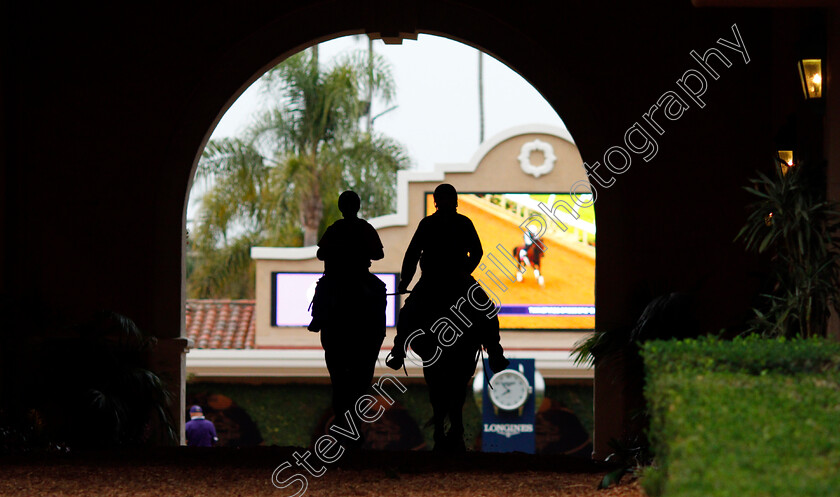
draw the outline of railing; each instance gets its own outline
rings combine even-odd
[[[253,350],[193,349],[188,352],[186,361],[188,377],[197,379],[208,378],[329,378],[325,363],[323,349],[311,349],[259,349]],[[545,378],[572,379],[591,379],[594,371],[589,367],[575,365],[569,350],[513,350],[505,352],[508,358],[532,358],[536,360],[536,367]],[[385,366],[386,350],[381,350],[375,374],[380,375],[387,372],[404,375],[403,371],[395,372]],[[422,378],[422,369],[408,358],[405,362],[409,377]]]

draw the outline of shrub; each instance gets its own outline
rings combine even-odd
[[[735,239],[744,240],[747,251],[770,255],[772,288],[762,295],[763,302],[750,324],[750,331],[769,336],[825,336],[830,310],[840,311],[840,223],[840,211],[838,204],[825,200],[825,162],[820,163],[800,164],[795,168],[776,167],[773,177],[760,173],[745,190],[754,196],[755,202],[751,205],[747,221]],[[779,160],[780,167],[786,165]]]
[[[840,436],[836,429],[840,413],[840,344],[816,340],[773,340],[749,338],[729,342],[711,338],[675,342],[656,341],[645,344],[642,352],[647,373],[646,393],[651,417],[649,437],[656,455],[656,467],[648,471],[643,483],[649,495],[684,496],[831,496],[840,485],[837,463],[840,459]]]
[[[150,369],[150,356],[157,342],[156,338],[143,331],[128,317],[109,311],[102,311],[92,319],[78,326],[66,336],[45,340],[41,350],[40,375],[32,391],[46,393],[35,401],[43,415],[46,430],[54,439],[64,441],[70,448],[108,448],[163,444],[176,445],[178,440],[174,422],[170,416],[171,397],[163,379]]]
[[[786,339],[782,337],[774,339],[766,339],[753,335],[745,337],[738,337],[731,341],[710,337],[677,341],[654,341],[646,343],[644,347],[644,360],[646,369],[657,374],[676,373],[738,372],[749,374],[760,374],[770,372],[789,374],[840,371],[840,343],[827,342],[821,339]]]

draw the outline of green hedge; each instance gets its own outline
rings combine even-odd
[[[270,384],[252,385],[248,384],[191,382],[187,384],[187,393],[216,393],[225,395],[247,411],[257,425],[266,445],[295,446],[305,447],[309,445],[318,422],[331,403],[331,391],[329,385],[309,384]],[[433,428],[423,426],[432,418],[432,410],[428,400],[428,392],[425,384],[406,384],[408,391],[397,395],[396,400],[402,404],[421,429],[430,449],[433,445]],[[480,434],[480,416],[474,402],[468,397],[464,410],[465,436],[466,443],[470,446]]]
[[[258,427],[266,445],[295,446],[308,446],[320,418],[331,403],[330,385],[308,384],[247,384],[200,382],[187,382],[187,394],[214,393],[225,395],[247,411]],[[563,385],[546,387],[546,396],[572,409],[590,434],[593,428],[592,387]],[[402,404],[421,429],[429,448],[433,447],[433,428],[424,426],[432,418],[432,409],[428,399],[428,390],[424,384],[407,383],[407,392],[397,395],[396,400]],[[477,437],[481,437],[481,416],[470,392],[464,407],[465,441],[468,447],[475,447]]]
[[[719,496],[817,496],[840,495],[840,344],[816,340],[769,340],[752,337],[727,341],[711,338],[670,342],[656,341],[645,344],[642,350],[646,371],[645,393],[650,414],[650,440],[656,456],[656,466],[647,472],[643,483],[649,495],[714,497]]]
[[[266,445],[293,446],[308,446],[319,420],[331,403],[329,385],[273,384],[252,385],[252,384],[188,382],[186,387],[188,396],[193,394],[206,393],[222,394],[231,399],[246,411],[258,427]]]
[[[745,338],[740,338],[730,341],[709,337],[694,340],[672,341],[655,341],[647,343],[644,348],[645,368],[658,374],[686,372],[738,372],[750,374],[761,374],[770,371],[783,374],[817,373],[829,371],[840,371],[840,344],[817,339],[765,339],[752,335]]]

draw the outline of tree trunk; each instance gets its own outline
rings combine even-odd
[[[301,209],[301,222],[304,232],[304,246],[312,246],[317,245],[320,225],[323,215],[323,203],[317,174],[314,174],[309,180],[311,184],[307,192],[303,195]],[[313,171],[317,171],[317,148],[313,145],[311,153],[311,166]]]
[[[316,245],[319,239],[318,234],[321,221],[323,214],[323,205],[321,201],[320,194],[308,195],[302,202],[301,217],[301,222],[304,233],[303,246],[309,246]]]
[[[318,232],[317,227],[313,227],[304,225],[304,239],[303,246],[312,246],[317,245],[318,241]]]

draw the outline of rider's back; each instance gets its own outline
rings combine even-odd
[[[382,244],[375,229],[367,221],[357,218],[346,218],[338,220],[328,228],[319,242],[318,258],[325,262],[325,274],[330,275],[366,272],[371,265],[371,260],[382,259]]]
[[[421,220],[416,235],[421,253],[420,260],[420,267],[424,276],[463,274],[470,274],[475,267],[475,261],[480,259],[482,250],[479,238],[471,221],[465,216],[456,212],[445,212],[439,211]]]

